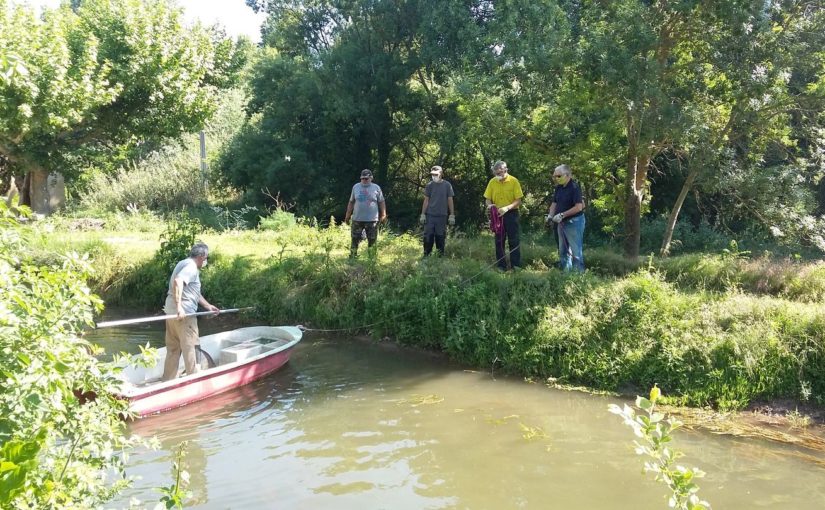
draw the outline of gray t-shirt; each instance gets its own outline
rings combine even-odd
[[[354,209],[352,217],[354,221],[370,222],[379,220],[379,203],[384,202],[384,197],[380,187],[372,182],[367,187],[358,183],[353,186],[351,195],[350,202],[354,202]]]
[[[426,214],[433,216],[447,216],[449,211],[448,206],[448,197],[454,197],[454,192],[452,186],[448,181],[444,180],[437,183],[433,181],[429,182],[425,187],[424,194],[429,200]]]
[[[165,314],[177,314],[177,309],[174,301],[173,290],[173,282],[177,277],[181,278],[184,284],[182,291],[181,301],[184,312],[188,314],[196,312],[201,294],[201,283],[199,277],[199,270],[195,261],[193,258],[188,258],[179,262],[174,269],[170,278],[164,309]]]

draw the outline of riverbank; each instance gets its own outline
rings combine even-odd
[[[725,254],[655,260],[643,269],[616,269],[618,257],[604,250],[588,251],[590,272],[582,275],[568,275],[551,268],[556,258],[548,239],[528,239],[524,244],[525,272],[500,274],[490,270],[492,242],[488,236],[450,238],[447,258],[420,260],[420,240],[413,236],[382,234],[378,255],[348,260],[348,227],[319,228],[297,225],[282,231],[244,231],[202,236],[212,247],[209,266],[203,273],[204,291],[210,301],[225,307],[256,306],[259,318],[273,323],[298,324],[320,329],[343,329],[447,354],[451,359],[483,369],[604,390],[643,393],[656,382],[671,397],[671,404],[727,410],[744,410],[752,402],[784,399],[818,407],[825,405],[825,312],[817,302],[820,264],[799,264],[793,274],[813,275],[810,286],[772,271],[775,284],[750,293],[745,275],[755,275],[754,266],[769,263]],[[110,304],[152,309],[160,305],[168,276],[152,258],[154,233],[100,232],[62,233],[58,230],[46,235],[41,242],[88,251],[98,271],[92,286]]]

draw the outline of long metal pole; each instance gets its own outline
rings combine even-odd
[[[130,319],[111,321],[107,321],[96,324],[96,329],[104,328],[158,321],[177,318],[176,314],[146,317],[134,319]],[[185,315],[185,317],[201,316],[206,315],[214,315],[240,312],[254,309],[254,307],[247,307],[243,308],[239,308],[219,310],[218,312],[207,311],[190,313]]]

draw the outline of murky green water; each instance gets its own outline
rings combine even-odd
[[[184,463],[191,476],[191,508],[269,509],[274,508],[396,509],[453,508],[482,509],[540,508],[551,509],[666,509],[665,489],[642,474],[642,460],[632,452],[632,432],[606,410],[614,399],[559,391],[517,380],[491,377],[490,373],[466,371],[428,355],[364,341],[310,335],[296,349],[289,364],[269,378],[217,397],[133,423],[133,432],[158,436],[163,447],[158,451],[140,451],[131,457],[129,473],[141,477],[120,504],[133,496],[150,503],[160,498],[152,488],[171,484],[172,453],[182,441],[189,441]],[[700,494],[718,509],[825,509],[825,469],[794,454],[791,448],[759,440],[744,440],[686,431],[679,433],[675,445],[686,453],[684,463],[707,471]],[[122,348],[135,352],[140,344],[162,345],[162,329],[157,325],[125,330],[103,330],[93,333],[108,349]],[[225,327],[226,323],[204,321],[202,331]]]

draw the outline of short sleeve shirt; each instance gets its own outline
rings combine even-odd
[[[501,181],[494,177],[490,180],[484,193],[484,197],[489,200],[497,207],[503,207],[508,205],[524,196],[519,181],[511,175],[507,174],[507,177]]]
[[[170,314],[174,314],[178,312],[174,301],[173,290],[173,283],[176,278],[180,277],[183,283],[181,302],[184,312],[188,314],[196,312],[201,295],[201,283],[199,277],[199,270],[195,261],[193,258],[186,258],[178,263],[173,271],[169,281],[167,296],[164,308],[165,313]]]
[[[428,198],[428,206],[425,214],[433,216],[447,216],[449,211],[448,204],[448,198],[454,196],[454,192],[452,186],[448,181],[443,180],[437,183],[432,181],[427,184],[424,191],[424,195]]]
[[[571,179],[566,186],[556,186],[555,188],[553,202],[557,203],[555,211],[558,213],[565,212],[574,206],[579,203],[583,203],[582,194],[580,186],[577,182]],[[572,217],[574,217],[583,214],[581,211]]]
[[[367,187],[358,183],[353,186],[350,198],[350,202],[354,202],[354,207],[352,219],[355,221],[368,222],[379,221],[379,203],[384,202],[384,197],[380,187],[372,182]]]

